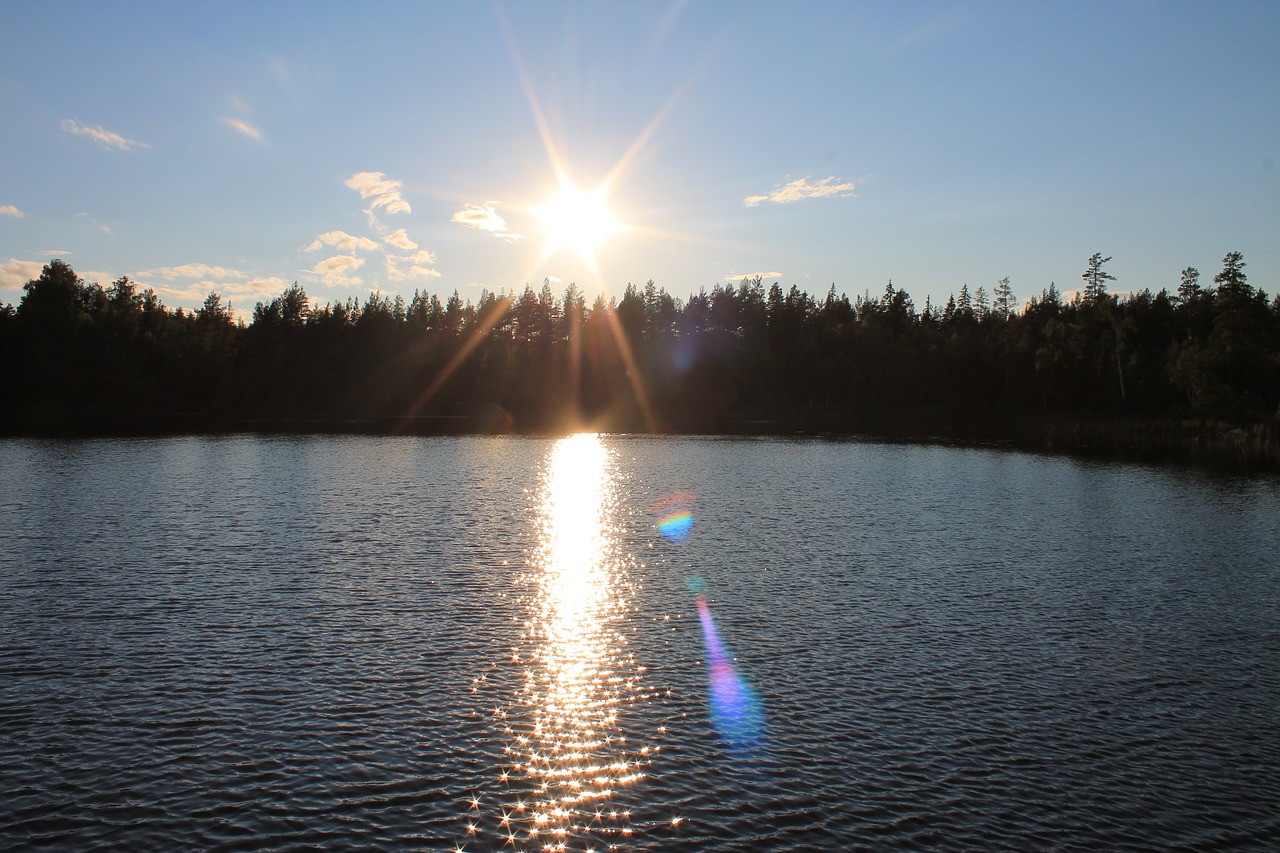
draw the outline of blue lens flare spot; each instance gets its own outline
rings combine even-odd
[[[686,539],[694,524],[692,512],[688,510],[683,510],[663,517],[657,522],[658,531],[667,539],[673,541],[682,541]]]
[[[695,500],[694,494],[687,491],[680,491],[655,499],[649,506],[650,513],[656,517],[656,525],[660,534],[670,542],[683,542],[688,536],[694,525],[693,505]]]

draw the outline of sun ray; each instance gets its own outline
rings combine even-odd
[[[498,19],[519,79],[527,100],[545,152],[557,177],[564,174],[563,163],[553,136],[515,41],[514,35],[503,13],[498,9]]]
[[[611,310],[606,313],[608,327],[618,347],[634,397],[644,417],[647,431],[654,434],[659,431],[644,381],[633,355],[625,331],[618,320],[616,312]]]
[[[503,294],[489,311],[486,316],[482,317],[470,336],[429,385],[416,399],[404,416],[406,426],[409,419],[418,415],[426,405],[441,389],[507,312],[512,304],[511,297]]]

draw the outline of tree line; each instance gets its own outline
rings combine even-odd
[[[833,287],[821,297],[756,278],[676,298],[652,282],[627,286],[621,299],[587,298],[573,283],[557,295],[549,283],[509,293],[482,291],[475,301],[418,292],[409,300],[377,293],[319,305],[296,283],[239,322],[216,291],[195,311],[166,308],[154,292],[122,277],[106,287],[85,282],[62,260],[49,262],[15,305],[0,305],[0,354],[5,365],[1,423],[7,433],[77,430],[288,428],[289,424],[410,431],[555,430],[584,426],[615,430],[714,432],[818,430],[951,434],[998,439],[1010,424],[1068,418],[1206,418],[1273,423],[1280,415],[1280,302],[1248,282],[1242,254],[1230,251],[1209,286],[1188,266],[1175,288],[1116,294],[1101,252],[1087,259],[1079,291],[1067,301],[1054,284],[1021,304],[1009,278],[921,306],[890,281],[882,294],[850,298]]]

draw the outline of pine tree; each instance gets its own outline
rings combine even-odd
[[[1116,280],[1114,276],[1102,270],[1103,265],[1111,260],[1110,256],[1104,258],[1100,252],[1096,252],[1090,257],[1086,271],[1081,275],[1085,283],[1083,298],[1086,303],[1093,304],[1098,302],[1105,298],[1107,290],[1106,282]]]
[[[1227,254],[1223,260],[1223,270],[1213,278],[1217,286],[1217,296],[1219,301],[1231,306],[1247,302],[1253,296],[1253,288],[1248,283],[1243,269],[1246,265],[1243,260],[1242,252],[1234,251]]]
[[[1189,267],[1182,269],[1181,278],[1177,293],[1178,300],[1183,304],[1188,303],[1203,293],[1199,283],[1200,272],[1194,267]]]

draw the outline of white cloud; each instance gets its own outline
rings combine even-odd
[[[120,277],[120,273],[100,270],[77,270],[77,273],[84,282],[91,283],[98,283],[106,286]]]
[[[454,213],[451,218],[452,222],[472,228],[494,232],[507,231],[506,221],[496,212],[493,201],[486,204],[468,204],[462,209]]]
[[[7,216],[15,218],[24,218],[26,214],[14,205],[0,205],[0,216]]]
[[[366,212],[371,216],[379,208],[383,208],[387,214],[404,213],[411,213],[411,208],[400,192],[403,182],[386,178],[383,172],[361,172],[353,175],[345,181],[346,185],[360,194],[362,198],[373,198]]]
[[[348,275],[348,273],[357,269],[365,263],[365,259],[350,255],[338,255],[318,262],[309,272],[319,275],[324,283],[332,285],[360,285],[363,281],[358,277]]]
[[[855,186],[853,182],[836,183],[840,179],[831,176],[811,184],[807,177],[792,181],[764,195],[752,195],[744,199],[745,206],[756,206],[762,202],[779,203],[787,203],[811,198],[842,197],[855,195]]]
[[[340,230],[335,230],[318,235],[309,245],[305,247],[305,251],[316,251],[327,245],[345,252],[351,252],[358,249],[368,251],[378,248],[377,243],[369,238],[354,236]]]
[[[45,250],[38,253],[42,256],[47,257],[58,257],[69,256],[75,253],[68,250]]]
[[[60,123],[60,127],[64,132],[74,135],[85,136],[102,145],[124,151],[150,148],[149,144],[135,140],[129,139],[111,131],[106,130],[101,125],[91,127],[79,125],[75,120],[65,119]]]
[[[419,246],[409,238],[405,229],[402,228],[383,238],[384,242],[394,247],[404,250],[415,250]]]
[[[246,274],[238,270],[219,266],[212,266],[201,263],[194,263],[170,267],[163,267],[139,271],[138,276],[142,278],[160,277],[169,280],[188,278],[204,278],[208,277],[238,279],[244,278]]]
[[[201,304],[211,291],[216,291],[223,298],[223,304],[231,309],[234,317],[247,321],[255,303],[259,301],[268,301],[277,296],[290,285],[281,277],[269,277],[240,282],[229,282],[207,279],[193,282],[181,287],[166,286],[162,285],[152,287],[162,299],[171,302],[184,303],[189,306]],[[149,287],[144,280],[140,279],[136,283]]]
[[[245,122],[234,118],[226,117],[219,119],[227,126],[252,139],[259,142],[263,142],[263,135],[260,129]]]
[[[750,280],[759,277],[763,280],[777,280],[782,278],[783,273],[776,271],[764,271],[760,272],[754,272],[738,273],[732,272],[723,277],[722,280],[734,284],[738,283],[744,278]]]
[[[509,231],[505,220],[495,209],[496,201],[489,201],[483,204],[469,203],[452,215],[450,221],[467,227],[490,232],[495,236],[509,240],[522,239],[523,235]]]
[[[403,256],[385,255],[385,262],[387,278],[392,281],[401,281],[440,277],[441,273],[428,265],[434,264],[437,258],[433,252],[423,249],[410,256]]]
[[[37,261],[26,261],[9,258],[7,262],[0,264],[0,289],[6,289],[19,290],[30,281],[38,278],[42,271],[44,264]]]
[[[254,278],[240,287],[247,293],[278,295],[290,286],[289,282],[279,277]]]

